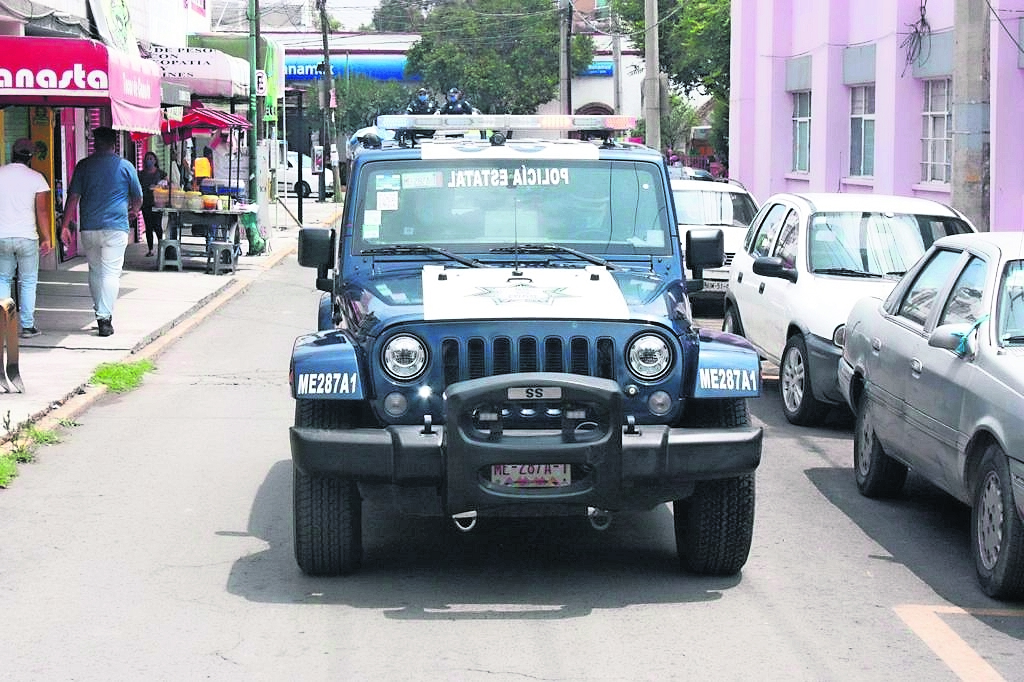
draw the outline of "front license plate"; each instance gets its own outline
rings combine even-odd
[[[492,465],[491,476],[492,484],[518,488],[542,488],[563,487],[571,484],[571,465],[567,464],[498,464]]]
[[[508,389],[508,400],[554,400],[561,399],[561,387],[555,386],[548,386],[546,387],[512,387]]]

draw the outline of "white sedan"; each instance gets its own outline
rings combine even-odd
[[[288,151],[285,163],[278,166],[277,173],[277,183],[279,192],[293,192],[304,197],[308,197],[319,192],[319,174],[313,174],[311,158],[307,155],[301,155],[302,161],[302,179],[299,181],[298,164],[299,153],[294,151]],[[329,168],[324,170],[324,178],[327,195],[333,195],[333,173]]]

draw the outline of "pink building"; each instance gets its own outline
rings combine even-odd
[[[989,135],[983,149],[989,172],[989,224],[993,230],[1020,230],[1024,224],[1024,92],[1024,0],[972,0],[969,11],[982,13],[981,22],[988,22],[989,64],[988,103],[964,109],[959,122],[953,119],[955,0],[732,0],[730,176],[743,182],[759,200],[781,191],[829,191],[894,194],[925,197],[953,205],[950,180],[954,177],[953,140],[968,118]]]

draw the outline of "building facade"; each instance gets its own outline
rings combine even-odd
[[[760,200],[781,191],[831,191],[922,196],[958,207],[954,189],[964,177],[973,182],[987,207],[982,219],[968,213],[981,229],[1020,230],[1024,216],[1024,169],[1019,159],[1022,143],[1018,130],[1024,99],[1024,0],[990,0],[964,3],[958,15],[955,0],[732,0],[730,124],[730,176],[743,182]],[[977,89],[978,83],[958,82],[958,43],[987,33],[983,48],[970,54],[970,59],[981,60],[985,97],[957,106],[957,87]],[[960,134],[977,141],[982,163],[976,167],[964,167]]]

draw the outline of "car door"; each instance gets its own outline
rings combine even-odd
[[[767,278],[753,272],[753,259],[771,254],[778,233],[791,209],[784,203],[774,203],[764,209],[758,222],[756,217],[753,234],[746,244],[745,250],[735,259],[730,284],[730,290],[739,312],[744,334],[761,351],[767,353],[765,328],[766,316],[762,301]],[[781,349],[775,349],[776,354]]]
[[[906,397],[908,423],[920,426],[914,430],[919,435],[912,443],[929,457],[933,457],[942,477],[933,482],[951,491],[959,485],[958,454],[961,443],[966,443],[967,435],[960,432],[966,387],[971,385],[978,368],[970,357],[963,357],[952,351],[929,346],[927,335],[915,342],[916,348],[911,360],[911,379]],[[986,293],[987,263],[979,256],[970,256],[966,264],[959,273],[933,324],[929,326],[928,333],[937,326],[952,324],[974,325],[983,313],[982,301]]]
[[[930,479],[942,477],[938,457],[920,446],[926,424],[919,409],[908,410],[907,396],[920,391],[921,343],[927,344],[926,329],[935,307],[940,305],[954,273],[962,267],[962,253],[952,250],[936,250],[900,299],[893,315],[888,317],[869,341],[876,354],[876,369],[869,378],[877,409],[875,420],[886,446],[901,459]]]
[[[790,322],[795,318],[792,308],[797,289],[802,283],[774,277],[765,278],[760,307],[763,315],[762,329],[765,346],[776,356],[781,356],[787,341],[786,335]],[[797,210],[792,209],[786,215],[779,230],[778,236],[770,255],[781,259],[787,268],[797,269],[798,242],[800,238],[802,221]]]

